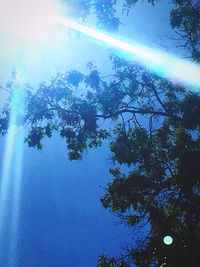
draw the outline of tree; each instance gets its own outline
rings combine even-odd
[[[105,194],[101,199],[102,205],[121,218],[128,225],[137,231],[141,228],[146,229],[146,234],[140,236],[140,240],[118,259],[108,258],[104,255],[99,256],[98,267],[129,267],[132,261],[138,266],[167,266],[171,267],[198,266],[200,259],[199,251],[200,245],[200,218],[199,214],[200,196],[200,96],[193,93],[183,86],[174,83],[149,72],[134,62],[129,62],[117,56],[112,53],[113,74],[104,78],[92,64],[88,64],[88,73],[84,74],[76,70],[72,70],[63,74],[58,74],[49,85],[42,83],[36,91],[27,87],[26,108],[24,124],[29,125],[26,141],[28,145],[42,149],[42,138],[53,136],[53,132],[57,131],[66,143],[69,159],[74,160],[81,159],[84,151],[92,147],[99,147],[108,136],[113,160],[119,167],[109,169],[114,180],[107,186]],[[173,1],[173,8],[170,19],[171,27],[177,30],[182,44],[194,61],[199,61],[199,44],[200,40],[199,31],[200,24],[199,1],[181,1]],[[85,14],[89,14],[90,10],[95,8],[98,20],[104,26],[104,20],[108,22],[114,18],[117,1],[105,1],[80,1],[86,4]],[[9,105],[2,112],[0,123],[0,129],[2,133],[6,133],[9,114]],[[166,234],[174,238],[171,246],[164,245],[163,239]],[[137,1],[126,1],[123,8],[130,10]],[[109,5],[108,14],[100,16],[105,10],[105,5]],[[105,121],[112,121],[112,129],[107,127]],[[129,167],[127,172],[123,171],[123,166]],[[158,1],[148,1],[154,4]]]
[[[194,60],[198,62],[200,62],[200,2],[198,1],[187,0],[180,1],[174,0],[173,3],[175,7],[171,12],[170,21],[171,27],[175,30],[177,34],[180,38],[181,44],[178,46],[181,47],[186,48],[188,52],[188,57],[190,57]]]

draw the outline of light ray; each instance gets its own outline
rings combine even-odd
[[[169,54],[148,47],[138,43],[131,44],[87,26],[76,22],[68,18],[59,16],[59,11],[56,0],[19,0],[15,1],[11,0],[0,1],[0,8],[1,12],[0,21],[0,28],[23,39],[33,39],[42,40],[45,36],[47,32],[55,26],[59,24],[76,31],[110,46],[126,52],[133,56],[136,60],[147,68],[159,75],[166,78],[173,79],[184,84],[200,89],[200,66],[189,61],[181,59]],[[20,209],[20,202],[22,175],[23,145],[23,133],[19,134],[16,126],[19,118],[23,112],[24,106],[24,100],[23,91],[16,90],[12,98],[10,115],[9,128],[6,140],[5,152],[3,161],[0,185],[0,240],[4,234],[7,225],[10,225],[10,234],[7,238],[9,239],[8,258],[9,267],[16,267],[17,252],[18,228]]]
[[[19,134],[18,135],[15,155],[16,153],[15,159],[15,163],[14,168],[15,178],[13,182],[13,186],[12,207],[12,214],[10,226],[10,234],[9,241],[10,239],[9,252],[9,256],[8,258],[9,262],[9,266],[13,267],[17,266],[18,239],[19,229],[20,206],[21,193],[22,173],[23,150],[24,132],[22,129],[21,131],[18,129],[19,130],[15,132]]]
[[[115,38],[97,30],[81,24],[74,21],[68,18],[63,17],[59,17],[58,22],[66,27],[74,30],[85,35],[93,38],[111,46],[132,54],[136,60],[147,68],[159,75],[176,81],[196,88],[196,89],[200,89],[200,66],[192,62],[178,58],[174,56],[167,53],[162,52],[158,50],[151,49],[146,46],[139,44],[130,44],[123,41],[117,38]]]
[[[0,240],[4,242],[0,244],[1,246],[0,250],[1,252],[0,258],[1,262],[2,262],[10,267],[15,267],[17,259],[17,250],[18,230],[20,199],[22,172],[23,144],[24,131],[21,128],[21,131],[19,130],[17,125],[23,113],[24,109],[24,91],[18,83],[18,87],[13,89],[13,93],[11,103],[9,126],[8,132],[6,138],[5,152],[3,160],[2,171],[0,185]]]
[[[200,90],[200,67],[196,64],[161,51],[157,49],[152,49],[142,44],[134,42],[130,43],[122,41],[121,38],[116,38],[108,34],[106,34],[91,27],[78,23],[67,17],[60,15],[62,13],[61,9],[61,1],[57,0],[17,0],[13,2],[12,0],[4,0],[0,2],[0,9],[2,14],[0,18],[0,27],[9,32],[26,40],[40,39],[44,40],[47,33],[51,33],[51,37],[55,33],[53,29],[59,25],[62,25],[66,27],[77,31],[102,42],[112,47],[118,48],[120,50],[128,53],[136,60],[150,70],[161,76],[176,82],[184,84],[195,90]]]
[[[11,164],[13,154],[15,139],[15,126],[13,125],[12,127],[10,126],[7,134],[6,141],[4,156],[3,161],[3,166],[1,175],[0,194],[0,240],[2,240],[2,234],[3,236],[8,210],[7,211],[8,206],[8,200],[10,185]],[[16,120],[15,119],[12,115],[12,121]],[[12,124],[12,122],[9,123]]]

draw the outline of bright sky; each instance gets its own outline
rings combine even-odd
[[[59,4],[59,0],[18,0],[13,2],[12,0],[0,0],[0,56],[1,60],[0,65],[0,77],[3,77],[5,82],[8,78],[14,67],[18,70],[26,68],[26,79],[32,83],[35,84],[42,80],[46,80],[58,72],[65,71],[72,68],[82,68],[92,58],[96,61],[105,66],[100,60],[96,59],[98,54],[100,59],[104,58],[107,53],[103,47],[96,47],[88,40],[79,37],[73,32],[73,37],[69,37],[69,33],[68,30],[55,24],[53,19],[61,12],[61,8]],[[40,8],[38,11],[38,5]]]
[[[55,26],[54,19],[60,12],[64,13],[59,0],[14,0],[0,0],[0,56],[1,60],[0,65],[0,75],[4,80],[8,79],[11,72],[15,67],[18,71],[25,67],[26,71],[25,75],[27,80],[36,85],[40,80],[45,80],[59,72],[74,68],[84,69],[86,63],[92,59],[95,64],[105,69],[109,64],[107,57],[107,51],[104,45],[97,44],[90,39],[76,36],[73,32],[73,37],[69,37],[67,30],[59,26]],[[146,7],[146,13],[145,17],[139,15],[143,12],[144,4],[137,6],[134,16],[129,16],[122,28],[120,35],[130,40],[132,39],[149,44],[149,36],[155,34],[155,40],[160,38],[162,31],[166,29],[165,25],[161,27],[159,20],[163,19],[162,11],[160,16],[156,17],[154,23],[149,23],[150,18],[152,20],[151,12],[152,8],[149,4]],[[154,28],[155,22],[157,27]],[[162,5],[160,10],[163,10]],[[38,5],[40,8],[38,11]]]
[[[58,1],[54,0],[37,0],[33,1],[29,0],[19,0],[15,1],[9,0],[1,1],[0,4],[1,15],[0,20],[1,29],[11,33],[19,37],[29,39],[35,39],[39,40],[43,39],[45,34],[50,32],[49,31],[54,25],[54,21],[56,16],[60,13],[58,3]]]

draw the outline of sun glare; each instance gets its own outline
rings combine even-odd
[[[141,44],[137,43],[132,43],[132,44],[122,41],[121,38],[116,38],[92,28],[74,21],[68,18],[62,17],[61,6],[61,1],[57,0],[0,0],[0,8],[1,12],[0,17],[0,30],[13,35],[26,41],[32,40],[27,45],[31,47],[33,40],[41,41],[42,40],[47,47],[52,40],[56,39],[57,30],[61,24],[64,28],[73,29],[77,31],[111,46],[117,48],[121,51],[128,52],[130,57],[132,53],[133,58],[143,65],[157,74],[168,79],[191,86],[192,89],[199,90],[200,86],[200,67],[197,65],[189,61],[183,60],[167,53],[164,53],[156,49],[152,49]]]
[[[138,61],[139,63],[160,76],[174,81],[188,85],[194,90],[199,90],[200,86],[200,66],[189,61],[181,59],[173,55],[168,54],[163,52],[156,49],[152,49],[144,45],[137,43],[131,44],[123,41],[119,38],[113,37],[88,26],[78,23],[68,18],[60,17],[58,22],[68,28],[84,34],[111,46],[125,52],[128,52],[129,58],[132,53],[134,60]]]
[[[21,38],[26,39],[34,39],[39,40],[43,39],[48,32],[52,30],[52,27],[55,27],[55,20],[58,15],[59,11],[58,5],[58,1],[54,0],[10,0],[0,0],[0,30],[14,35]]]

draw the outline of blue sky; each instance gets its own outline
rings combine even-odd
[[[92,267],[96,265],[98,255],[103,252],[108,255],[117,255],[121,252],[121,248],[129,244],[131,237],[130,231],[122,225],[116,224],[117,219],[101,206],[99,199],[104,191],[100,186],[105,186],[111,179],[107,171],[111,164],[109,160],[109,150],[106,143],[101,149],[89,151],[81,162],[71,162],[67,160],[67,155],[64,143],[57,135],[46,141],[42,151],[31,149],[24,145],[22,172],[22,183],[19,213],[17,256],[17,264],[9,267],[63,267],[67,266],[74,267]],[[51,37],[49,43],[35,43],[22,48],[24,42],[5,32],[0,32],[0,77],[3,77],[2,83],[8,79],[14,67],[20,71],[22,61],[26,69],[26,80],[35,85],[42,80],[48,80],[58,72],[74,69],[85,70],[85,66],[88,61],[92,61],[103,73],[109,73],[111,67],[108,58],[108,48],[83,37],[74,36],[69,37],[65,31],[61,30],[56,33],[56,38]],[[168,9],[167,4],[160,4],[157,8],[153,8],[149,5],[139,4],[128,18],[124,18],[124,25],[119,34],[129,40],[136,39],[141,42],[149,45],[156,46],[168,29],[166,20]],[[8,245],[5,240],[1,248],[0,260],[7,266],[8,258],[7,249]],[[0,157],[2,163],[4,158],[5,137],[0,139]],[[15,152],[13,152],[12,163],[16,162]],[[23,51],[24,58],[19,57],[19,51]],[[14,170],[11,170],[13,181],[15,177]],[[9,217],[7,217],[5,224],[9,225]],[[13,198],[10,193],[9,199]]]

